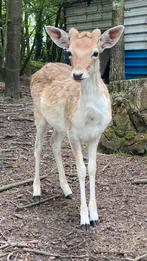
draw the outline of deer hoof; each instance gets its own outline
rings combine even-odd
[[[88,224],[82,224],[81,227],[82,230],[84,230],[88,231],[90,229],[90,225]]]
[[[65,197],[68,199],[72,199],[74,197],[72,196],[74,195],[70,194]]]
[[[35,202],[39,202],[41,198],[40,196],[33,196],[33,201]]]
[[[90,222],[90,226],[95,227],[101,222],[98,220],[91,220]]]

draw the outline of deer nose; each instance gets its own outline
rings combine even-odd
[[[83,73],[73,73],[73,76],[74,80],[82,80]]]

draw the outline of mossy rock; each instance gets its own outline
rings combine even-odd
[[[135,155],[142,155],[147,154],[147,134],[139,134],[132,131],[126,131],[126,133],[121,137],[115,134],[115,133],[114,129],[110,128],[108,128],[102,136],[100,143],[99,148],[100,151],[106,153],[113,153],[122,152],[129,153]]]
[[[102,152],[110,153],[117,152],[122,152],[134,154],[141,155],[147,154],[147,79],[138,79],[136,80],[120,81],[116,82],[112,82],[108,87],[111,92],[112,98],[112,104],[113,118],[111,126],[108,128],[106,130],[102,136],[100,143],[99,148]]]
[[[102,136],[99,146],[99,149],[101,152],[110,153],[121,151],[121,148],[125,141],[124,138],[124,136],[121,137],[117,135],[116,134],[113,128],[108,128]]]
[[[137,132],[135,136],[132,140],[131,138],[132,144],[128,144],[128,140],[126,140],[123,146],[123,148],[124,152],[128,152],[132,154],[140,155],[144,155],[147,154],[147,134],[139,134]]]

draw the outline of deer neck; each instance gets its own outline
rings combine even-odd
[[[100,65],[99,60],[97,60],[94,66],[94,70],[93,73],[91,73],[89,78],[85,79],[81,82],[81,99],[82,97],[83,96],[93,96],[98,95],[99,91],[99,81],[101,77],[100,76]]]

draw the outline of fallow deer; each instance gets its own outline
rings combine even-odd
[[[42,148],[43,138],[47,125],[53,127],[54,131],[51,140],[52,147],[58,169],[60,185],[66,197],[70,197],[72,193],[66,179],[61,156],[61,144],[65,135],[68,137],[75,158],[80,187],[81,202],[80,213],[80,223],[83,228],[88,229],[90,225],[95,226],[99,220],[96,201],[95,190],[96,158],[97,148],[101,135],[111,121],[111,103],[109,93],[101,78],[100,69],[99,55],[104,49],[113,47],[118,41],[124,29],[121,24],[106,31],[101,36],[101,32],[98,28],[90,32],[86,31],[80,32],[74,28],[71,28],[68,34],[64,31],[58,28],[51,26],[46,26],[46,31],[57,46],[66,50],[71,60],[71,66],[61,63],[49,63],[33,75],[31,83],[31,92],[34,104],[34,114],[37,131],[35,147],[35,176],[33,186],[33,197],[40,197],[41,193],[39,173],[40,157]],[[81,145],[81,140],[88,144],[88,171],[90,183],[90,197],[89,204],[87,207],[86,199],[85,186],[86,168],[84,163]]]

